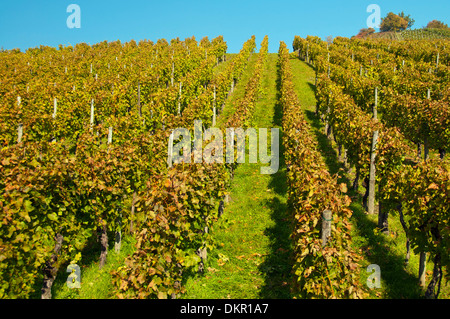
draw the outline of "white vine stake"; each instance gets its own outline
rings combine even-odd
[[[54,119],[56,117],[57,111],[57,99],[55,96],[54,101],[54,105],[52,117]]]
[[[94,123],[94,99],[92,99],[91,102],[91,108],[90,121],[91,129]]]
[[[168,161],[167,159],[168,167],[170,168],[172,167],[173,149],[173,140],[174,136],[173,131],[170,135],[169,139],[168,150]]]

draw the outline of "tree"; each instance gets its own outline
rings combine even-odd
[[[412,19],[410,15],[407,15],[407,17],[403,11],[397,15],[404,19],[408,22],[408,24],[407,28],[410,29],[414,25],[415,21],[416,20]]]
[[[449,29],[448,25],[443,23],[443,22],[437,20],[433,20],[429,22],[426,27],[428,29]]]
[[[363,28],[361,29],[360,29],[359,33],[354,37],[357,38],[363,38],[369,36],[371,34],[375,33],[375,29],[371,28]]]
[[[328,44],[332,44],[333,42],[333,38],[331,35],[327,37],[326,40]]]
[[[408,21],[404,18],[391,12],[389,12],[387,16],[384,18],[382,18],[382,21],[380,26],[380,30],[381,32],[394,31],[401,31],[407,29],[408,25]]]

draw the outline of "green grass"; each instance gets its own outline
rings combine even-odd
[[[213,74],[216,75],[220,74],[222,72],[226,69],[233,59],[233,58],[237,56],[237,54],[236,54],[229,53],[225,54],[225,60],[214,67],[214,71]]]
[[[286,173],[283,159],[280,157],[280,168],[278,172],[272,175],[262,175],[259,170],[260,164],[241,164],[237,167],[230,191],[231,201],[226,205],[224,214],[212,231],[217,247],[210,255],[207,261],[205,273],[194,276],[186,282],[187,292],[183,298],[290,298],[291,266],[291,244],[289,237],[291,230],[289,223],[286,200]],[[253,119],[253,127],[269,128],[280,127],[280,112],[278,103],[276,71],[277,54],[269,54],[263,76],[259,99],[256,106]],[[236,93],[239,93],[241,88],[237,88]],[[246,84],[244,79],[240,85]]]

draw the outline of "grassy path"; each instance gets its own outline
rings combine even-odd
[[[284,162],[280,150],[280,167],[277,173],[272,175],[261,175],[259,164],[240,164],[236,170],[230,192],[231,201],[226,205],[224,214],[212,231],[217,245],[208,258],[205,274],[191,277],[186,283],[187,292],[183,298],[290,298],[289,288],[291,264],[289,260],[290,254],[290,228],[288,223],[286,201],[286,183]],[[277,84],[277,54],[269,54],[263,75],[261,92],[255,110],[253,120],[253,127],[269,128],[281,126],[281,113],[278,107]]]

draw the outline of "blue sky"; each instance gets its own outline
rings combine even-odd
[[[207,35],[210,39],[222,34],[228,45],[228,52],[235,53],[239,51],[243,43],[254,34],[259,45],[265,35],[269,35],[269,52],[278,52],[279,41],[285,41],[290,48],[295,35],[317,35],[324,39],[328,36],[343,36],[350,37],[358,33],[359,29],[366,27],[366,21],[369,15],[365,10],[370,3],[380,5],[382,18],[390,11],[396,13],[403,11],[417,20],[413,28],[421,28],[434,19],[440,20],[450,25],[450,0],[409,1],[403,0],[351,0],[347,1],[315,0],[280,0],[276,1],[254,0],[241,0],[211,1],[199,0],[179,1],[130,0],[124,1],[106,0],[2,0],[0,11],[0,47],[7,49],[19,48],[23,51],[28,48],[43,45],[53,46],[75,44],[80,42],[93,43],[118,40],[125,41],[147,39],[154,41],[160,38],[170,39],[178,37],[182,40],[193,35],[198,40]],[[79,5],[81,9],[81,29],[68,29],[66,22],[70,14],[65,11],[71,3]]]

